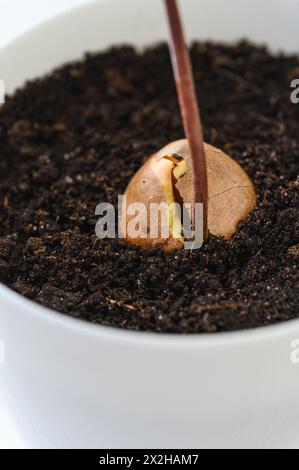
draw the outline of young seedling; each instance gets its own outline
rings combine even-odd
[[[126,191],[127,206],[136,203],[142,203],[150,214],[150,204],[155,203],[159,204],[165,203],[169,228],[169,234],[167,238],[161,236],[162,230],[160,226],[156,237],[146,236],[134,238],[127,236],[127,241],[145,248],[160,247],[167,251],[184,248],[184,235],[181,222],[172,211],[168,210],[174,203],[185,204],[191,207],[190,213],[191,227],[195,227],[195,209],[196,203],[201,203],[203,207],[203,215],[202,228],[204,241],[208,238],[209,234],[230,239],[235,232],[240,222],[246,219],[255,206],[256,198],[254,187],[244,170],[231,158],[220,150],[210,145],[204,143],[201,121],[195,88],[190,57],[184,38],[183,31],[177,6],[175,0],[164,0],[171,34],[170,50],[180,107],[186,138],[169,144],[148,159],[130,182]],[[127,234],[127,228],[133,216],[124,215],[121,222],[123,232]],[[142,234],[150,234],[149,219],[147,217],[141,230]]]

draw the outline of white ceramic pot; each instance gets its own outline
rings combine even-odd
[[[257,448],[299,447],[299,363],[294,340],[299,338],[299,320],[275,326],[227,334],[189,336],[135,333],[88,324],[48,310],[21,297],[5,287],[0,285],[0,338],[5,341],[7,363],[0,365],[1,401],[29,447],[76,448]],[[142,45],[165,38],[165,21],[160,0],[108,0],[88,3],[47,22],[25,34],[0,51],[0,71],[9,92],[23,84],[26,79],[36,77],[67,61],[79,58],[84,51],[99,50],[111,45],[126,42]],[[298,28],[299,12],[297,0],[270,0],[261,2],[256,0],[184,0],[184,16],[190,38],[232,40],[245,36],[258,42],[265,41],[275,49],[298,51]]]

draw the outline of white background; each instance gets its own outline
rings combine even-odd
[[[88,0],[0,0],[0,47],[17,35],[43,20],[58,13],[71,6],[86,2]],[[15,448],[22,448],[23,444],[16,431],[9,423],[0,403],[0,449]],[[1,373],[1,364],[0,366],[0,375]]]

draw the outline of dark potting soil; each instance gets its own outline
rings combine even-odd
[[[169,142],[183,137],[182,128],[167,46],[161,45],[137,54],[131,47],[116,48],[97,55],[88,55],[84,61],[65,66],[43,79],[34,81],[8,99],[0,112],[0,281],[30,299],[69,315],[97,323],[135,330],[188,333],[225,331],[267,325],[299,317],[299,177],[299,106],[290,102],[290,81],[299,76],[299,59],[294,56],[271,56],[266,49],[243,42],[233,47],[216,44],[194,44],[191,50],[200,100],[206,141],[220,148],[240,162],[253,179],[258,195],[257,207],[248,221],[242,223],[231,241],[213,238],[200,250],[192,252],[183,251],[169,254],[159,251],[143,251],[118,240],[97,240],[95,234],[95,208],[99,202],[116,203],[118,195],[123,193],[130,179],[146,158]]]

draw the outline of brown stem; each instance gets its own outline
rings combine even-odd
[[[180,107],[186,138],[188,139],[191,156],[193,188],[193,203],[203,203],[203,231],[205,240],[208,235],[208,194],[207,167],[203,141],[203,134],[198,102],[196,94],[193,74],[190,56],[185,42],[184,35],[176,0],[164,0],[166,8],[171,35],[170,50]]]

